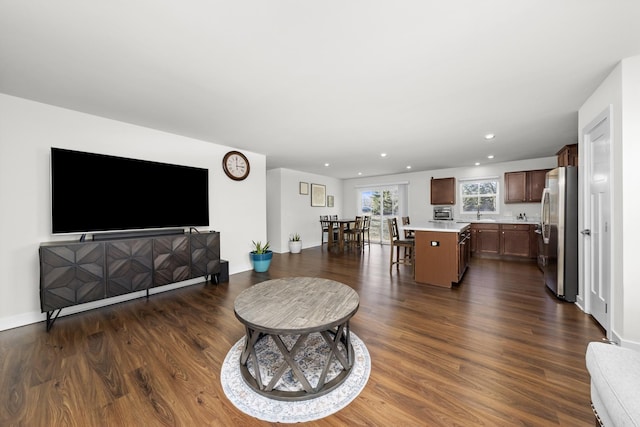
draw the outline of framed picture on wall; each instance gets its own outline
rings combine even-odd
[[[326,206],[326,186],[319,184],[315,184],[311,183],[311,207],[322,207]]]
[[[327,207],[334,207],[334,196],[332,195],[328,195],[327,198]]]
[[[309,186],[307,182],[299,182],[299,194],[302,195],[308,195],[309,193]]]

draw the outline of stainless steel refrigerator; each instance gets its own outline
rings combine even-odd
[[[544,274],[545,285],[559,298],[568,301],[575,302],[578,290],[578,175],[576,166],[555,168],[547,173],[545,188],[542,195],[541,218],[542,246],[541,263]]]

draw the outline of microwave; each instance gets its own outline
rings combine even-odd
[[[434,207],[433,219],[436,220],[453,220],[453,208],[449,206],[441,206],[439,207]]]

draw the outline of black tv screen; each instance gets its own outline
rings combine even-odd
[[[209,226],[208,169],[183,166],[82,152],[51,147],[52,232],[56,234],[67,233],[81,233],[120,230],[154,229],[176,227]]]

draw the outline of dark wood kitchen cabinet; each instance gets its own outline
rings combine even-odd
[[[496,255],[500,254],[500,224],[493,224],[475,223],[471,225],[475,233],[472,232],[472,239],[475,235],[475,241],[472,245],[472,249],[475,249],[475,252],[479,254],[492,254]]]
[[[454,177],[448,178],[435,178],[431,177],[431,205],[451,205],[455,204],[456,196],[456,182]]]
[[[545,185],[546,173],[550,170],[545,169],[538,170],[511,172],[507,172],[504,177],[505,185],[505,203],[533,203],[540,202]]]
[[[503,257],[507,259],[520,258],[536,258],[537,253],[535,225],[531,224],[495,223],[488,224],[483,223],[472,223],[471,228],[471,250],[473,254],[478,256],[487,255],[494,257]]]
[[[501,251],[501,255],[521,257],[530,257],[530,233],[530,225],[526,224],[500,224]]]
[[[567,145],[562,148],[557,154],[558,163],[558,167],[573,166],[578,166],[578,144],[570,144],[572,145]]]
[[[452,284],[460,282],[467,268],[470,254],[467,248],[470,231],[466,228],[458,232],[422,231],[416,231],[415,244],[416,257],[415,274],[415,282],[450,288]]]

